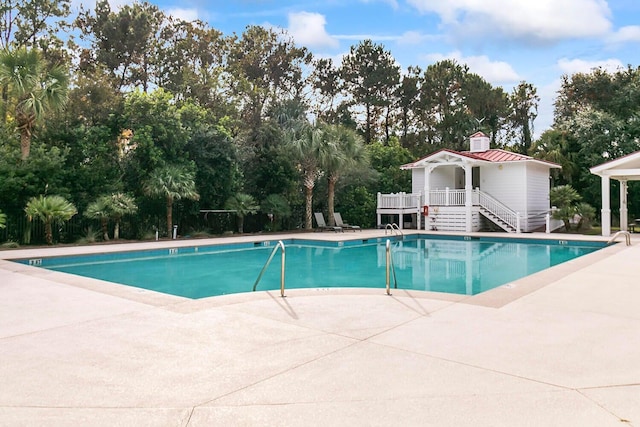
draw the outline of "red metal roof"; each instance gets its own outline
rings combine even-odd
[[[499,162],[518,161],[533,160],[532,157],[499,149],[492,149],[482,152],[465,152],[466,154],[470,154],[474,157],[484,160],[492,162]]]
[[[486,137],[488,136],[481,131],[479,131],[468,137],[471,138],[482,137]]]
[[[492,149],[482,152],[456,151],[448,149],[441,149],[413,162],[400,166],[404,169],[411,168],[421,161],[438,155],[444,152],[458,155],[470,158],[472,159],[498,163],[500,162],[523,161],[533,161],[547,164],[553,167],[561,167],[557,164],[552,162],[532,158],[532,157],[499,149]]]

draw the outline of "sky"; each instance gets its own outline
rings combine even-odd
[[[147,0],[169,14],[187,20],[199,19],[227,35],[242,33],[248,25],[260,25],[285,29],[299,46],[306,46],[316,57],[330,57],[339,62],[352,46],[367,38],[382,45],[391,53],[403,70],[410,66],[419,66],[424,70],[429,65],[444,59],[454,59],[495,86],[502,86],[508,93],[521,81],[534,84],[541,99],[534,129],[537,136],[550,127],[553,120],[553,103],[563,75],[590,71],[597,66],[612,72],[630,65],[637,68],[640,64],[640,0],[317,0]],[[109,0],[113,10],[132,0]],[[73,4],[93,8],[94,3],[87,0],[74,0]]]

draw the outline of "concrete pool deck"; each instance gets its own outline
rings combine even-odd
[[[640,237],[633,235],[632,246],[615,245],[474,297],[394,290],[390,297],[381,289],[286,290],[287,298],[280,298],[278,290],[191,300],[17,264],[5,259],[209,244],[215,240],[193,240],[0,251],[0,425],[13,426],[217,426],[270,425],[286,426],[333,425],[472,426],[640,426]],[[223,238],[225,242],[287,238],[335,239],[384,237],[383,230],[365,230],[360,233],[313,233]],[[513,237],[575,239],[574,235],[525,234]]]

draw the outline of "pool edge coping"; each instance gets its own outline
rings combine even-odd
[[[391,237],[385,233],[380,236],[380,230],[367,230],[378,234],[363,236],[359,233],[346,235],[342,233],[304,233],[273,235],[257,235],[200,239],[123,243],[100,245],[26,249],[0,251],[0,270],[31,276],[108,295],[178,312],[190,312],[258,299],[280,298],[279,291],[256,291],[192,299],[116,283],[46,269],[19,263],[11,260],[36,257],[57,256],[162,249],[177,247],[207,246],[213,244],[258,242],[295,239],[333,241],[358,240]],[[582,269],[600,259],[607,258],[626,248],[622,243],[607,246],[596,251],[475,295],[448,294],[442,292],[392,289],[392,296],[431,299],[494,308],[500,308]],[[466,236],[521,240],[606,241],[606,237],[590,236],[562,234],[530,233],[524,234],[492,233],[423,232],[412,230],[411,234],[442,236]],[[384,288],[372,288],[342,287],[331,288],[287,289],[285,293],[288,297],[327,295],[376,295],[387,296]],[[18,251],[27,255],[14,256]],[[41,251],[53,253],[42,256]],[[12,252],[13,256],[4,256]]]

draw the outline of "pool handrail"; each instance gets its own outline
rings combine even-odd
[[[400,235],[404,236],[404,234],[403,232],[396,223],[390,223],[392,224],[387,223],[385,226],[385,235],[387,234],[387,230],[390,229],[393,233],[394,235],[398,234],[396,232],[396,229],[400,234]]]
[[[393,273],[394,283],[394,288],[397,289],[397,280],[395,268],[391,251],[391,246],[390,241],[391,240],[387,239],[386,244],[386,291],[387,295],[391,295],[390,288],[390,269]]]
[[[630,232],[623,230],[621,230],[617,232],[608,240],[607,245],[608,245],[614,242],[618,236],[623,235],[625,236],[626,245],[629,246],[631,245],[631,236]]]
[[[285,246],[282,240],[279,240],[270,255],[258,276],[254,284],[253,289],[255,293],[257,286],[271,262],[279,248],[281,249],[281,284],[280,289],[281,297],[285,297],[284,290],[285,292]]]

